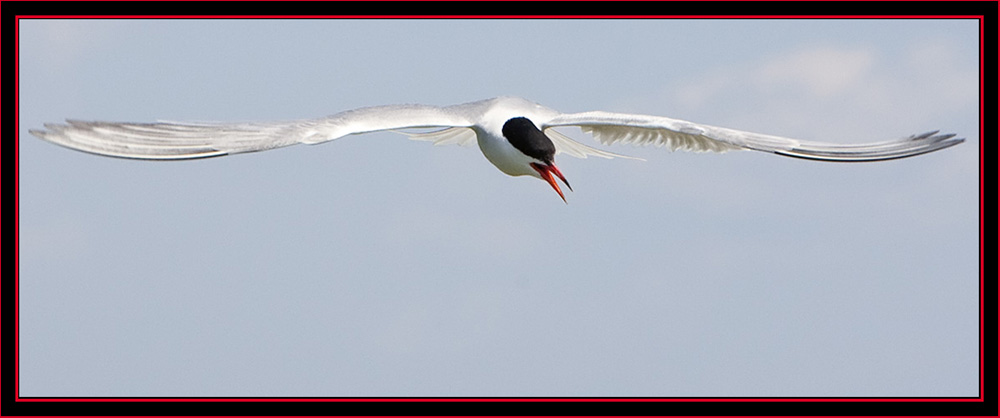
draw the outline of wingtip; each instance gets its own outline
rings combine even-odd
[[[908,139],[913,141],[917,141],[925,139],[930,138],[940,132],[939,130],[934,130],[932,131],[925,132],[923,133],[910,135]]]
[[[930,142],[943,142],[947,140],[963,142],[965,138],[954,138],[958,134],[952,133],[940,133],[940,130],[933,130],[935,131],[930,131],[920,134],[911,135],[908,139],[912,141],[919,141],[926,140]]]

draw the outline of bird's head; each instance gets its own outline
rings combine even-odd
[[[571,187],[554,162],[556,149],[551,140],[528,119],[523,117],[517,117],[507,120],[502,129],[503,136],[513,147],[526,156],[531,170],[525,171],[531,175],[548,182],[565,202],[566,198],[555,179],[557,177],[572,191]]]

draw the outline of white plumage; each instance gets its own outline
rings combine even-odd
[[[562,153],[582,158],[593,156],[608,158],[624,156],[584,145],[554,130],[560,127],[579,127],[605,145],[628,144],[664,146],[672,150],[703,152],[723,152],[735,150],[752,150],[814,160],[855,162],[884,160],[908,157],[947,148],[964,141],[953,134],[939,134],[935,131],[890,141],[853,145],[818,143],[699,124],[665,117],[604,112],[600,111],[564,114],[521,98],[499,97],[470,103],[442,107],[425,105],[387,105],[350,110],[324,118],[277,122],[233,123],[199,123],[177,122],[133,123],[69,121],[65,124],[45,124],[45,130],[30,130],[34,136],[77,150],[114,157],[162,160],[202,158],[265,150],[297,144],[316,144],[355,134],[425,128],[435,130],[421,133],[403,132],[413,139],[432,141],[435,145],[452,144],[469,145],[475,141],[489,161],[509,175],[530,175],[547,180],[557,188],[551,178],[530,165],[534,162],[552,163],[524,153],[511,144],[511,139],[504,136],[502,127],[513,118],[528,118],[554,146],[556,154]]]

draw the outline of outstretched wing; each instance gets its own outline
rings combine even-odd
[[[896,140],[874,143],[846,145],[812,142],[705,125],[663,117],[603,112],[599,111],[560,115],[547,122],[545,128],[563,126],[578,126],[585,132],[590,133],[603,144],[628,143],[642,145],[664,146],[674,150],[702,152],[724,152],[732,150],[754,150],[813,160],[850,162],[886,160],[913,156],[946,148],[964,142],[964,138],[954,138],[955,134],[939,134],[935,131]]]
[[[45,124],[45,130],[31,130],[31,134],[48,141],[77,150],[108,156],[139,159],[194,159],[265,150],[302,143],[313,144],[333,140],[347,135],[389,130],[413,128],[447,128],[472,126],[473,122],[462,106],[440,107],[423,105],[394,105],[363,108],[344,112],[324,118],[293,121],[253,123],[199,123],[177,122],[136,123],[69,121],[65,124]]]

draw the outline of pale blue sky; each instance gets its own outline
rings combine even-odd
[[[19,228],[21,396],[978,396],[979,38],[975,20],[20,20]],[[939,128],[968,138],[964,145],[911,159],[869,164],[817,163],[759,153],[693,154],[653,148],[603,147],[647,161],[557,158],[574,189],[565,205],[547,185],[536,179],[507,177],[490,165],[475,147],[436,147],[389,133],[345,138],[331,143],[197,161],[160,163],[105,158],[68,150],[28,136],[27,130],[68,118],[130,121],[179,120],[274,120],[318,117],[362,106],[395,103],[452,104],[511,94],[566,112],[601,110],[652,114],[771,134],[832,142],[881,141]],[[579,131],[565,131],[586,143],[598,145]]]

